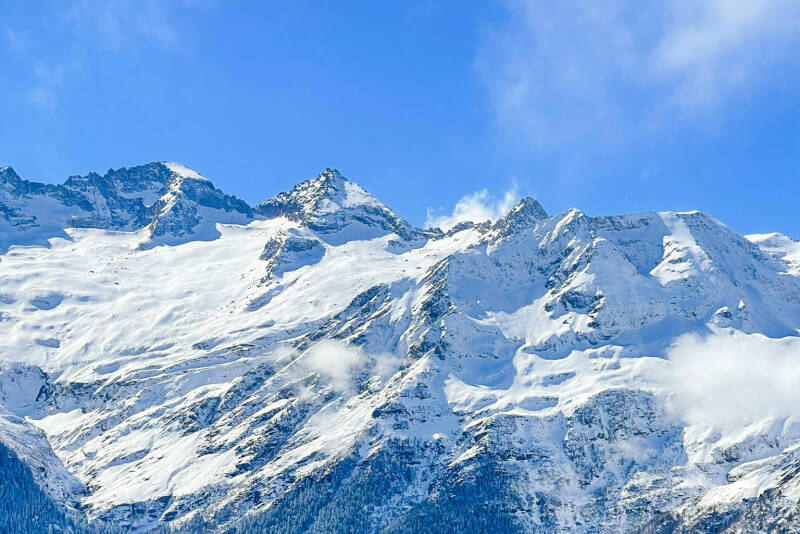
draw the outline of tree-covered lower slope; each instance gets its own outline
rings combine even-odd
[[[23,464],[14,452],[0,443],[0,533],[37,534],[61,532],[80,534],[91,532],[88,528],[61,507],[52,501],[35,482],[29,468]]]
[[[30,470],[11,449],[0,443],[0,534],[128,534],[135,531],[124,527],[112,526],[100,523],[89,525],[76,513],[64,508],[50,498],[36,483]],[[189,522],[180,528],[159,527],[149,531],[153,534],[196,534],[207,532],[215,526],[199,518]]]
[[[281,497],[276,504],[264,512],[249,516],[225,532],[229,534],[290,534],[331,532],[353,534],[379,532],[383,534],[416,533],[505,533],[520,532],[521,527],[514,517],[514,509],[523,507],[513,489],[513,477],[508,471],[490,459],[478,459],[463,473],[446,472],[433,483],[430,493],[420,501],[401,505],[405,494],[414,482],[414,466],[422,462],[419,444],[395,442],[360,463],[349,458],[322,476],[306,478]],[[384,510],[376,517],[375,511]]]

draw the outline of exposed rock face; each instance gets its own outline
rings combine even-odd
[[[35,480],[57,502],[78,503],[88,517],[143,529],[202,515],[206,532],[587,532],[790,532],[798,529],[800,422],[785,411],[749,412],[747,419],[697,420],[682,412],[671,353],[683,334],[773,344],[778,353],[796,351],[800,314],[800,274],[796,269],[794,240],[778,235],[742,237],[707,215],[696,212],[590,217],[577,210],[551,216],[533,199],[524,199],[496,222],[458,225],[446,233],[416,229],[358,186],[331,169],[252,209],[181,165],[158,163],[70,180],[59,186],[25,182],[8,168],[1,171],[0,208],[7,252],[0,256],[0,360],[14,361],[0,367],[0,440],[38,473]],[[34,235],[54,237],[56,230],[69,240],[53,239],[49,247],[13,247]]]
[[[216,223],[225,223],[244,224],[252,219],[252,210],[244,201],[224,193],[214,187],[211,182],[194,172],[178,164],[165,164],[171,172],[171,176],[164,189],[159,191],[159,198],[151,207],[152,218],[148,226],[150,238],[143,246],[152,246],[156,244],[176,244],[197,239],[207,240],[215,239],[220,235],[215,227]]]
[[[0,215],[4,216],[0,224],[0,247],[6,248],[12,244],[45,244],[50,237],[66,237],[64,230],[68,228],[97,228],[122,231],[132,231],[147,227],[149,231],[142,246],[146,248],[158,244],[175,244],[193,239],[211,239],[219,235],[213,227],[215,222],[245,223],[252,219],[252,211],[246,203],[215,188],[207,179],[179,164],[157,162],[126,169],[110,170],[103,176],[96,173],[71,177],[61,185],[44,184],[23,180],[9,166],[0,170]]]
[[[519,202],[503,217],[495,222],[493,228],[497,233],[499,237],[506,237],[510,235],[532,229],[535,224],[543,220],[548,218],[548,214],[540,204],[532,198],[526,197]]]
[[[411,239],[423,236],[423,232],[413,227],[381,202],[358,185],[346,179],[336,169],[326,169],[316,178],[303,182],[290,191],[282,193],[271,199],[255,207],[255,212],[262,217],[269,218],[281,216],[303,223],[316,233],[337,244],[348,240],[368,238],[393,233],[404,239]]]
[[[326,252],[321,240],[283,233],[279,234],[267,241],[260,258],[267,262],[267,273],[266,278],[279,277],[286,272],[295,270],[300,267],[314,264],[320,261]]]

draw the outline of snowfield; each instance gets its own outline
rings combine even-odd
[[[62,187],[26,182],[6,167],[0,177],[0,441],[31,467],[36,481],[54,501],[94,519],[145,531],[161,523],[182,524],[199,514],[221,530],[276,524],[285,532],[424,532],[471,531],[568,532],[752,532],[800,529],[800,243],[779,234],[741,236],[703,212],[650,213],[594,218],[574,209],[551,217],[534,199],[524,199],[496,221],[459,224],[446,231],[415,228],[359,186],[330,170],[254,208],[218,190],[202,175],[177,163],[157,163],[69,180]]]

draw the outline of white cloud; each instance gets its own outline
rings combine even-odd
[[[451,214],[447,215],[437,215],[432,208],[427,208],[427,219],[424,225],[429,228],[439,228],[446,231],[459,223],[469,221],[478,223],[490,220],[493,221],[507,213],[519,199],[519,194],[515,186],[498,197],[494,197],[489,194],[487,188],[462,197],[456,204]]]
[[[667,353],[671,361],[670,370],[666,379],[672,394],[671,405],[687,423],[718,428],[741,427],[768,417],[787,417],[800,415],[800,338],[769,338],[759,334],[717,333],[704,338],[694,335],[681,336]]]
[[[512,139],[521,135],[524,143],[542,149],[580,139],[617,138],[654,127],[662,119],[673,119],[676,110],[685,118],[716,112],[738,94],[752,90],[767,78],[771,68],[795,66],[799,51],[800,3],[789,0],[769,0],[758,2],[739,0],[640,2],[629,0],[594,1],[578,0],[571,2],[507,2],[509,17],[505,24],[487,33],[475,63],[489,90],[500,129]]]
[[[329,380],[334,389],[341,391],[347,390],[351,386],[354,374],[365,369],[370,370],[383,382],[396,372],[399,361],[396,357],[390,354],[368,354],[356,347],[337,340],[325,339],[312,346],[303,356],[300,361],[300,365],[306,370],[320,374]]]
[[[329,378],[335,389],[344,390],[349,386],[352,374],[364,361],[361,352],[340,342],[332,340],[323,340],[310,348],[302,359],[303,366],[312,372],[316,372]]]
[[[334,402],[329,402],[309,419],[303,430],[307,435],[307,450],[320,450],[326,454],[345,453],[349,451],[358,438],[373,421],[373,410],[387,397],[380,391],[365,399],[359,391],[355,391],[353,379],[357,373],[366,371],[372,380],[377,379],[383,384],[398,371],[400,359],[390,353],[371,354],[339,340],[323,339],[307,350],[298,361],[302,370],[317,373],[341,395]],[[302,394],[312,396],[317,393],[308,390]]]

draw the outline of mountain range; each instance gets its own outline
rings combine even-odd
[[[24,180],[10,167],[0,168],[0,474],[4,474],[0,500],[8,532],[119,532],[128,531],[423,533],[466,532],[584,533],[795,532],[800,530],[800,291],[800,243],[780,234],[741,235],[703,212],[656,212],[594,217],[575,209],[551,216],[534,198],[524,198],[498,220],[463,222],[450,229],[418,228],[332,168],[254,207],[217,189],[207,178],[179,163],[158,162],[68,178],[61,186]]]

